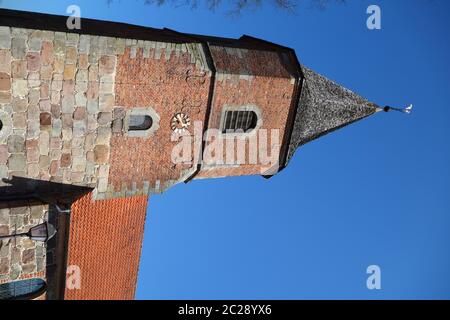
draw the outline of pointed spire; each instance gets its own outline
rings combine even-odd
[[[286,164],[289,161],[298,147],[331,132],[364,118],[384,109],[326,78],[303,66],[302,67],[304,78],[299,103],[290,142]]]

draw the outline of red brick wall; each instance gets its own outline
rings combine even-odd
[[[114,135],[111,140],[111,154],[110,181],[118,192],[124,183],[130,188],[132,182],[136,182],[138,189],[142,187],[143,181],[148,181],[153,188],[159,179],[162,187],[171,180],[179,180],[183,171],[193,167],[189,165],[174,165],[171,160],[172,149],[176,142],[171,142],[172,131],[170,126],[172,117],[179,112],[187,113],[192,121],[204,121],[210,81],[210,74],[191,61],[191,55],[187,52],[177,54],[173,51],[170,58],[165,56],[166,52],[162,52],[160,59],[144,58],[142,50],[138,48],[136,58],[130,58],[130,49],[126,48],[125,55],[119,56],[116,77],[116,106],[122,106],[127,108],[146,107],[151,107],[160,115],[160,127],[151,138],[146,139],[121,135]],[[152,48],[149,56],[153,56]]]
[[[220,121],[224,105],[233,106],[240,106],[249,104],[257,106],[261,112],[263,123],[260,129],[279,129],[279,141],[281,145],[294,92],[294,83],[292,79],[294,77],[288,69],[293,67],[283,64],[282,56],[276,52],[253,50],[246,50],[211,46],[210,48],[218,74],[226,74],[216,77],[213,105],[208,128],[220,128]],[[264,165],[245,164],[238,167],[223,167],[202,170],[195,178],[200,178],[260,174],[268,168]],[[270,132],[268,132],[267,145],[271,144]],[[248,143],[247,145],[246,156],[248,160]]]
[[[144,181],[149,182],[151,189],[160,183],[163,190],[174,181],[178,181],[187,170],[194,169],[189,165],[173,164],[171,160],[172,149],[176,143],[169,140],[172,134],[170,126],[171,118],[178,112],[188,113],[192,122],[197,121],[204,122],[206,112],[210,83],[210,73],[192,62],[192,55],[187,52],[179,54],[171,52],[170,57],[166,55],[167,51],[163,51],[159,59],[152,58],[155,53],[150,49],[149,58],[144,58],[142,49],[137,49],[135,58],[130,56],[130,48],[126,48],[125,54],[118,57],[115,89],[116,97],[115,105],[127,108],[152,107],[160,116],[160,127],[151,138],[147,139],[115,135],[111,138],[111,162],[109,183],[113,184],[115,191],[119,191],[125,184],[128,190],[132,188],[132,183],[136,183],[136,188],[140,190]],[[217,73],[214,89],[214,96],[208,128],[219,128],[223,106],[257,105],[262,114],[263,124],[261,129],[279,129],[279,144],[281,145],[294,92],[293,67],[287,63],[286,54],[268,51],[225,48],[211,45],[210,50]],[[202,170],[195,178],[256,174],[262,174],[269,166],[258,164],[245,164],[238,167],[223,167]],[[271,138],[269,130],[267,145],[270,153]],[[190,133],[194,132],[191,126]]]

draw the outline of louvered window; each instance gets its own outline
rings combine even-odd
[[[258,121],[257,114],[253,111],[226,111],[223,120],[222,129],[222,133],[235,133],[236,131],[241,132],[248,132],[255,129]]]

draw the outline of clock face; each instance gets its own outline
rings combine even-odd
[[[171,123],[171,129],[176,133],[183,133],[187,131],[191,123],[189,116],[183,113],[178,113],[172,118]]]

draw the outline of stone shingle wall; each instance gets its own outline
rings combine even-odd
[[[0,147],[2,152],[1,177],[21,176],[36,179],[93,186],[101,185],[108,175],[107,161],[98,162],[98,158],[105,157],[104,153],[110,152],[97,146],[109,145],[111,130],[107,122],[98,119],[111,119],[114,102],[114,78],[116,58],[115,52],[124,49],[125,41],[114,45],[114,52],[107,50],[107,39],[55,32],[2,27],[0,52],[2,85],[0,89],[2,93],[1,108],[3,117],[11,119],[8,123],[12,127],[3,129],[0,136]]]
[[[46,244],[39,242],[35,242],[27,238],[10,239],[0,240],[0,284],[16,280],[34,277],[45,278],[46,256]],[[0,235],[6,235],[16,233],[26,232],[32,227],[43,222],[47,219],[48,211],[48,206],[33,206],[31,207],[20,207],[16,208],[0,209]]]

